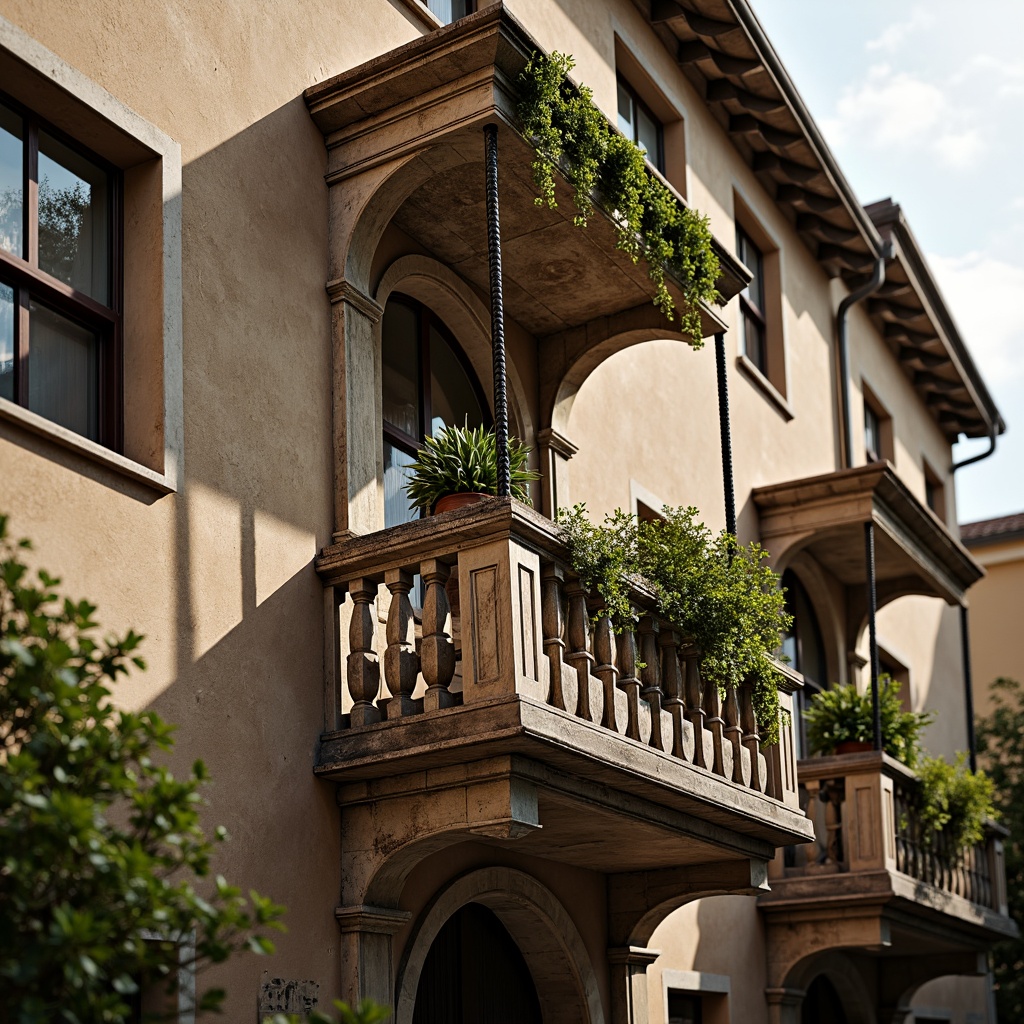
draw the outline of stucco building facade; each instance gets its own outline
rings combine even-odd
[[[208,818],[233,834],[220,869],[290,907],[273,962],[243,958],[216,972],[232,1021],[250,1021],[278,1002],[371,996],[393,1007],[399,1024],[496,1019],[605,1023],[992,1020],[984,950],[1008,932],[998,833],[949,870],[930,863],[904,824],[913,815],[913,777],[876,752],[805,761],[798,707],[815,685],[870,679],[867,527],[874,538],[879,666],[903,681],[907,706],[938,712],[927,745],[946,755],[967,745],[959,606],[982,570],[958,541],[950,447],[959,435],[994,436],[1005,428],[896,203],[859,204],[745,0],[510,0],[469,10],[405,0],[257,8],[239,4],[3,3],[0,7],[0,166],[7,191],[0,251],[0,505],[70,592],[89,595],[110,628],[143,632],[149,670],[123,683],[117,699],[177,722],[180,763],[202,756],[214,777]],[[763,746],[747,692],[702,687],[696,653],[638,591],[638,629],[624,641],[591,617],[551,518],[556,508],[584,501],[593,514],[694,504],[714,530],[726,524],[716,335],[729,395],[738,536],[766,544],[798,618],[778,680],[787,717],[778,746]],[[636,140],[679,199],[707,214],[722,264],[721,305],[703,308],[701,351],[652,305],[648,276],[617,248],[613,218],[598,211],[584,232],[573,225],[569,185],[557,175],[555,211],[533,204],[532,149],[517,120],[518,75],[534,50],[568,52],[607,118]],[[534,509],[507,500],[417,520],[402,499],[403,466],[424,436],[450,423],[494,417],[484,129],[496,124],[510,429],[534,450]],[[76,202],[75,251],[55,253],[47,211],[61,189]]]

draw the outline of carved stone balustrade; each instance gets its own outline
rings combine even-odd
[[[789,717],[781,716],[782,744],[764,750],[747,684],[724,693],[701,679],[699,651],[672,624],[659,619],[652,594],[635,589],[636,630],[617,634],[573,573],[555,524],[518,501],[491,499],[478,505],[337,543],[322,552],[315,566],[325,586],[327,619],[325,719],[316,772],[343,783],[362,783],[427,770],[463,771],[470,764],[501,763],[500,775],[519,778],[517,792],[541,792],[542,798],[506,799],[504,834],[535,832],[545,804],[587,792],[589,851],[576,854],[589,864],[622,871],[626,845],[638,848],[629,868],[735,858],[740,850],[765,863],[782,844],[805,841],[811,830],[799,807]],[[780,702],[788,710],[794,682],[780,673]],[[546,841],[532,834],[520,843],[542,850]],[[547,854],[561,857],[567,838]],[[556,842],[554,825],[541,830]]]
[[[769,988],[789,989],[810,955],[823,955],[831,949],[861,949],[879,958],[881,985],[897,994],[935,976],[983,971],[986,945],[1018,932],[1008,915],[1003,845],[1006,830],[990,822],[984,842],[964,850],[954,850],[945,832],[927,834],[920,816],[920,785],[914,773],[881,751],[802,759],[797,766],[801,803],[814,827],[814,841],[779,853],[770,868],[771,892],[759,897],[759,906],[766,915],[770,948]]]

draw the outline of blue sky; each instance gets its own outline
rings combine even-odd
[[[962,523],[1024,510],[1024,44],[1024,0],[981,0],[971,8],[948,0],[860,0],[856,3],[816,2],[809,0],[752,0],[754,9],[860,200],[865,203],[889,196],[900,203],[942,289],[954,317],[1008,425],[994,456],[956,474],[959,519]],[[984,449],[985,442],[965,442],[955,448],[957,459]]]

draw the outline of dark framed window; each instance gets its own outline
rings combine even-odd
[[[382,321],[382,406],[384,461],[385,527],[415,520],[417,514],[409,505],[405,491],[408,469],[425,437],[433,436],[449,426],[491,427],[491,418],[486,398],[468,360],[447,327],[430,308],[403,294],[389,298]]]
[[[924,468],[925,499],[928,507],[941,521],[945,522],[946,516],[945,486],[937,474],[925,461]]]
[[[617,81],[618,110],[617,123],[619,130],[643,151],[651,164],[664,174],[664,149],[663,126],[650,109],[639,97],[634,89],[620,76]]]
[[[871,406],[869,402],[865,401],[864,406],[864,438],[866,458],[868,462],[874,462],[881,461],[882,457],[881,419],[877,411]]]
[[[781,650],[790,665],[804,676],[804,688],[798,692],[796,704],[797,718],[795,732],[798,758],[809,756],[803,712],[814,694],[822,691],[827,685],[828,673],[825,649],[822,634],[813,605],[806,590],[794,572],[788,570],[783,574],[782,585],[786,590],[785,598],[786,610],[792,617],[790,628],[784,635]]]
[[[115,451],[122,449],[121,172],[0,93],[0,396]]]
[[[444,24],[449,24],[475,11],[475,0],[421,0],[427,8]]]
[[[762,252],[743,229],[737,225],[737,256],[752,274],[752,280],[739,296],[740,310],[740,350],[764,375],[768,375],[767,357],[764,270],[764,260]]]
[[[699,994],[677,990],[668,990],[668,1024],[703,1024],[703,1014],[702,999]]]

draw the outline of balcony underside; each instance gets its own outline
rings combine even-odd
[[[840,582],[850,588],[854,604],[861,601],[867,578],[864,524],[875,523],[875,559],[879,606],[908,593],[939,597],[950,603],[962,603],[966,590],[983,575],[983,570],[943,524],[911,495],[887,461],[819,476],[755,489],[752,495],[760,513],[762,543],[771,551],[776,567],[783,565],[798,551],[807,551]]]
[[[651,305],[654,290],[643,262],[636,264],[618,247],[617,229],[610,215],[596,208],[585,230],[575,226],[572,192],[562,173],[555,171],[557,209],[536,206],[532,169],[536,150],[519,132],[517,80],[531,54],[540,48],[499,3],[308,90],[305,97],[312,116],[327,138],[329,158],[328,182],[345,190],[347,216],[365,204],[377,226],[390,221],[486,295],[489,285],[483,125],[499,123],[498,171],[505,312],[539,339],[635,310],[644,312],[647,327],[671,338],[673,324]],[[714,243],[723,269],[717,284],[723,303],[739,293],[750,274],[718,241]],[[701,307],[703,337],[725,328],[716,310]],[[684,305],[679,284],[669,274],[665,281],[678,307]],[[336,275],[356,282],[361,275],[350,266],[336,268]]]
[[[1015,926],[1007,915],[896,871],[882,870],[852,874],[836,873],[772,880],[771,891],[759,898],[759,905],[772,922],[792,929],[801,925],[817,929],[822,922],[829,922],[836,947],[858,947],[879,955],[937,955],[982,951],[992,943],[1018,934]]]
[[[418,797],[456,787],[461,791],[486,790],[488,800],[507,801],[507,820],[489,811],[480,820],[459,822],[469,834],[516,839],[516,850],[604,872],[641,871],[740,859],[768,860],[779,845],[805,842],[811,833],[810,824],[801,812],[648,746],[521,695],[385,722],[360,730],[343,730],[323,736],[316,774],[340,783],[339,801],[343,804]]]

